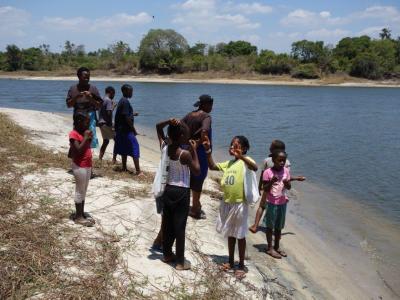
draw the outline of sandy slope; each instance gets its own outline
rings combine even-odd
[[[167,83],[200,83],[223,84],[239,84],[262,85],[273,85],[296,86],[326,86],[349,87],[380,87],[399,88],[400,86],[398,82],[389,80],[385,81],[375,82],[371,81],[357,82],[331,83],[320,80],[294,80],[290,81],[283,79],[264,80],[246,79],[228,79],[224,78],[218,79],[203,79],[177,78],[165,76],[159,76],[156,75],[147,77],[143,76],[92,76],[91,81],[115,81],[138,82]],[[45,76],[23,75],[4,75],[0,74],[0,78],[8,79],[29,80],[55,80],[76,81],[76,76]]]
[[[159,227],[160,218],[155,212],[154,200],[149,192],[149,185],[127,180],[113,180],[103,177],[90,181],[87,199],[87,208],[97,220],[97,227],[81,230],[94,231],[101,227],[111,233],[117,233],[120,238],[119,244],[123,250],[123,255],[129,268],[149,281],[144,292],[150,293],[159,289],[163,290],[199,279],[206,268],[218,268],[216,263],[226,260],[228,251],[225,240],[215,232],[215,220],[219,203],[204,194],[202,202],[208,218],[200,221],[188,220],[186,254],[193,266],[193,271],[178,273],[172,268],[160,261],[161,255],[149,249]],[[249,271],[243,283],[233,282],[233,278],[228,275],[227,280],[231,282],[249,298],[263,298],[272,296],[273,298],[324,299],[388,299],[395,298],[378,280],[376,274],[369,274],[369,268],[365,268],[364,273],[358,274],[358,278],[353,278],[341,261],[335,257],[325,241],[311,234],[288,214],[289,221],[283,239],[283,244],[289,255],[288,259],[274,260],[264,253],[266,241],[263,233],[249,234],[247,241],[247,264]],[[57,151],[67,152],[67,135],[71,127],[70,117],[52,113],[2,108],[13,120],[30,131],[32,142]],[[26,180],[47,181],[48,193],[55,197],[68,195],[72,210],[74,185],[71,177],[65,170],[53,169],[38,177],[32,176]],[[139,136],[143,169],[153,171],[158,162],[159,156],[155,141],[146,136]],[[290,205],[296,207],[305,196],[295,190]],[[215,181],[207,180],[206,189],[210,191],[217,191]],[[112,146],[110,144],[106,158],[110,158]],[[126,195],[127,189],[138,196]],[[254,207],[248,223],[253,220]],[[310,193],[317,192],[308,187]]]

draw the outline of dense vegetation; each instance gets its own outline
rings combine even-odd
[[[380,39],[372,39],[367,36],[342,38],[335,47],[331,45],[325,45],[323,41],[313,41],[303,40],[292,43],[291,54],[278,53],[268,50],[262,50],[258,51],[257,47],[245,41],[234,41],[212,45],[197,43],[191,47],[182,35],[173,30],[153,29],[143,38],[137,51],[132,50],[127,43],[120,41],[106,48],[91,52],[86,52],[84,45],[76,45],[66,40],[62,53],[50,52],[50,45],[21,49],[14,45],[8,45],[4,52],[0,52],[0,69],[6,71],[28,70],[33,71],[55,71],[86,66],[93,70],[107,70],[122,74],[156,73],[161,74],[215,71],[224,71],[236,74],[243,74],[254,73],[278,75],[289,74],[293,77],[309,79],[320,78],[328,74],[339,72],[362,78],[374,79],[400,77],[400,37],[393,40],[390,29],[384,28],[380,34]]]

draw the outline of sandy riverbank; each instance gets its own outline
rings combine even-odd
[[[217,269],[217,263],[226,259],[227,253],[226,241],[214,231],[215,221],[218,208],[218,201],[209,195],[218,191],[214,180],[207,180],[205,194],[202,200],[208,219],[199,221],[189,219],[187,233],[187,257],[192,263],[194,270],[177,274],[174,269],[160,261],[161,255],[149,249],[152,241],[156,235],[159,224],[159,216],[155,214],[154,201],[149,193],[149,184],[120,179],[112,180],[106,177],[100,177],[90,181],[87,200],[87,208],[98,221],[95,228],[81,229],[92,235],[100,227],[111,233],[116,233],[120,238],[119,242],[124,260],[129,269],[148,281],[144,290],[147,295],[160,289],[166,291],[169,287],[194,284],[204,276],[204,267]],[[263,232],[248,236],[246,265],[250,269],[244,282],[234,282],[232,277],[228,276],[227,280],[240,291],[245,298],[254,298],[335,299],[391,299],[396,297],[384,285],[369,265],[360,265],[355,274],[351,272],[351,261],[346,267],[338,257],[343,256],[335,252],[324,239],[310,232],[301,220],[295,218],[295,214],[291,212],[288,216],[288,224],[284,233],[283,244],[289,255],[288,259],[274,260],[264,253],[266,241]],[[68,146],[67,135],[71,127],[70,116],[33,111],[1,108],[1,112],[6,113],[18,124],[30,131],[30,140],[38,145],[52,150],[66,153]],[[70,199],[71,210],[73,205],[72,198],[74,187],[71,176],[61,169],[50,169],[41,171],[40,176],[33,174],[24,178],[38,184],[45,181],[49,195],[56,197],[68,195]],[[158,148],[154,139],[148,136],[138,136],[142,151],[141,158],[143,169],[153,171],[159,159]],[[310,195],[314,193],[314,198],[324,193],[308,183],[300,192],[295,190],[290,205],[293,210]],[[120,191],[132,188],[139,195],[128,196]],[[106,158],[110,160],[112,145],[108,147]],[[255,208],[252,208],[251,222]],[[313,211],[314,218],[319,212]]]
[[[400,88],[400,82],[398,81],[385,80],[381,81],[374,81],[359,79],[354,79],[350,81],[335,78],[329,79],[301,80],[288,77],[275,77],[255,79],[219,78],[203,78],[191,77],[185,78],[183,75],[179,76],[165,76],[153,75],[149,76],[109,75],[92,75],[91,81],[130,82],[169,83],[197,83],[220,84],[237,84],[260,85],[272,85],[295,86],[324,86],[347,87],[375,87],[396,88]],[[70,76],[38,75],[30,74],[0,74],[0,79],[31,80],[55,80],[76,81],[76,76]]]

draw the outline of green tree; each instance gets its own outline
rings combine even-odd
[[[140,68],[145,71],[157,71],[163,73],[170,73],[178,70],[181,63],[183,63],[182,58],[189,48],[186,40],[182,35],[171,29],[164,30],[162,29],[151,29],[141,41],[139,49]]]
[[[256,54],[257,52],[257,47],[246,41],[238,40],[240,41],[231,41],[227,44],[222,44],[224,43],[217,44],[217,53],[231,57],[236,56]]]
[[[189,47],[188,52],[191,55],[199,55],[203,56],[206,55],[207,44],[201,43],[196,43],[193,47]]]
[[[378,79],[382,77],[383,72],[379,64],[379,60],[378,56],[372,53],[361,53],[356,57],[352,63],[350,74],[351,76],[367,78],[368,79]]]
[[[295,64],[295,60],[290,57],[286,54],[276,54],[272,51],[268,50],[262,50],[256,60],[255,66],[255,70],[260,73],[265,74],[271,74],[276,75],[289,74]]]
[[[381,32],[380,34],[379,32],[379,35],[382,40],[386,39],[390,40],[391,38],[391,30],[388,28],[383,28]]]
[[[5,63],[7,72],[8,71],[15,71],[21,69],[22,63],[22,55],[21,51],[17,46],[13,44],[14,45],[8,45],[6,48],[6,56]]]
[[[22,68],[26,70],[35,71],[43,69],[44,65],[43,66],[44,60],[44,56],[42,51],[40,48],[30,47],[32,48],[24,49],[22,51]]]

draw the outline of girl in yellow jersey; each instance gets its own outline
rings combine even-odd
[[[207,137],[204,139],[203,144],[206,151],[210,170],[215,170],[222,171],[223,175],[221,180],[221,184],[224,194],[224,198],[221,202],[216,228],[217,232],[222,233],[228,238],[229,262],[222,265],[222,269],[226,271],[234,269],[234,252],[236,241],[238,239],[239,261],[239,266],[235,271],[235,275],[239,280],[245,277],[244,259],[245,255],[246,242],[245,238],[247,231],[248,205],[245,198],[244,180],[246,169],[247,168],[253,171],[257,171],[257,164],[249,157],[246,154],[250,147],[247,137],[242,136],[235,136],[230,143],[229,154],[235,158],[221,163],[215,163],[212,157],[210,143]]]

